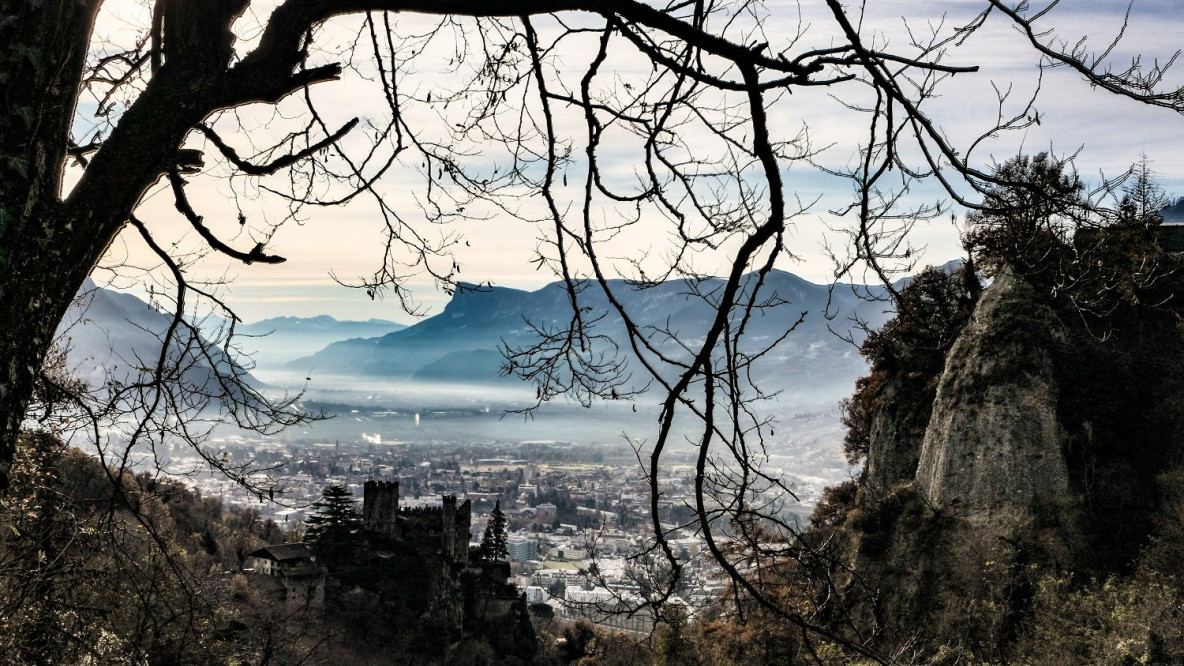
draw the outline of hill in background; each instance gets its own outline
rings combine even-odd
[[[379,378],[483,384],[518,381],[502,374],[503,359],[499,348],[526,349],[539,340],[538,330],[561,331],[571,323],[571,307],[563,283],[553,283],[535,291],[462,284],[443,312],[411,326],[379,337],[339,341],[312,355],[287,364],[288,369],[304,373],[327,373]],[[836,399],[848,393],[854,379],[867,370],[856,346],[843,338],[862,341],[861,321],[877,328],[886,318],[887,303],[865,298],[883,296],[883,289],[839,285],[834,288],[810,283],[785,271],[772,271],[761,288],[757,299],[778,304],[755,310],[747,325],[743,352],[754,353],[778,343],[755,367],[754,379],[764,388],[812,399]],[[627,286],[622,280],[609,281],[615,295],[654,348],[673,358],[688,358],[682,342],[692,346],[702,339],[716,313],[712,301],[725,282],[717,278],[699,281],[674,280],[644,289]],[[580,294],[584,322],[595,322],[590,328],[606,353],[631,349],[623,321],[595,284]],[[640,385],[643,371],[631,351],[625,355]],[[744,279],[749,288],[756,282],[753,274]],[[797,328],[781,341],[781,337],[796,324]]]

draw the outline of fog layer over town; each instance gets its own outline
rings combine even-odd
[[[390,322],[339,322],[328,317],[275,319],[243,326],[248,334],[237,340],[260,391],[273,397],[300,396],[294,407],[325,417],[266,437],[222,424],[208,441],[205,454],[235,464],[250,464],[278,488],[272,497],[246,490],[223,475],[209,473],[197,452],[179,443],[156,455],[168,474],[183,475],[205,495],[235,506],[250,507],[296,534],[326,486],[345,485],[360,502],[363,484],[371,480],[398,482],[400,507],[437,506],[445,494],[472,501],[471,542],[478,543],[496,503],[507,515],[516,584],[536,602],[553,600],[559,612],[574,612],[561,602],[611,589],[617,597],[637,592],[629,583],[630,556],[652,543],[653,524],[644,469],[658,425],[659,395],[655,390],[584,405],[563,398],[539,404],[534,387],[518,378],[501,376],[493,365],[494,351],[521,317],[502,300],[497,310],[482,306],[482,293],[469,293],[439,316],[406,329]],[[763,471],[782,481],[792,494],[768,498],[789,523],[804,523],[823,488],[847,480],[854,471],[844,462],[838,402],[863,366],[854,346],[829,332],[823,323],[794,334],[760,371],[767,396],[754,406],[776,420],[765,430]],[[676,421],[672,464],[663,483],[660,518],[690,571],[682,593],[686,600],[708,602],[721,592],[693,518],[695,420]],[[106,367],[119,365],[103,358],[103,339],[119,338],[127,356],[158,314],[128,295],[116,297],[99,289],[90,313],[74,329],[77,362]],[[98,337],[88,327],[106,304],[108,321]],[[420,366],[464,381],[425,380]],[[800,302],[813,286],[790,276]],[[366,372],[373,366],[372,358],[381,358],[381,370]],[[679,313],[689,327],[696,323],[684,310]],[[126,331],[120,322],[139,322]]]

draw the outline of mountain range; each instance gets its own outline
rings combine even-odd
[[[325,315],[306,318],[278,317],[236,327],[236,342],[260,368],[389,380],[486,385],[520,380],[504,376],[502,348],[525,349],[538,342],[538,330],[562,331],[570,324],[572,308],[563,283],[553,283],[534,291],[462,284],[440,314],[406,327],[387,320],[341,321]],[[860,321],[875,329],[889,317],[881,288],[817,285],[784,271],[771,271],[760,288],[757,299],[770,305],[752,311],[740,351],[753,354],[776,342],[797,322],[797,327],[753,365],[751,376],[763,389],[782,391],[793,399],[830,400],[849,394],[854,379],[867,371],[855,345],[864,337]],[[98,287],[89,279],[58,332],[68,348],[71,372],[97,386],[113,377],[125,382],[155,366],[161,337],[172,318],[132,295]],[[609,281],[609,287],[652,345],[667,357],[688,359],[685,346],[700,343],[716,312],[711,303],[725,283],[715,278],[695,281],[675,280],[642,289],[620,280]],[[623,322],[596,284],[580,293],[581,316],[595,336],[594,349],[610,354],[620,350],[638,387],[646,376],[629,344]],[[209,359],[198,360],[188,372],[209,375]],[[743,281],[745,295],[755,286],[756,275],[747,275]],[[210,358],[217,363],[232,363],[218,350]],[[189,376],[188,381],[207,381],[206,376]]]
[[[555,282],[535,291],[461,284],[443,312],[405,328],[377,337],[339,341],[310,356],[286,364],[293,371],[394,379],[484,384],[517,379],[502,376],[503,357],[498,348],[525,349],[539,341],[538,331],[561,332],[569,326],[573,310],[563,283]],[[856,346],[844,338],[862,341],[861,321],[876,328],[887,319],[887,304],[874,298],[884,294],[882,288],[816,285],[790,273],[776,270],[768,274],[758,293],[758,301],[780,303],[753,310],[740,351],[755,353],[777,341],[801,318],[801,323],[754,366],[753,378],[762,386],[805,398],[831,399],[849,394],[854,379],[867,371]],[[715,278],[695,281],[674,280],[641,289],[621,280],[609,281],[611,291],[651,343],[664,354],[677,358],[688,358],[683,344],[700,343],[716,312],[712,304],[725,282]],[[603,337],[593,341],[606,353],[630,348],[623,322],[598,286],[592,284],[579,295],[582,320],[593,323],[590,331]],[[622,357],[631,364],[635,378],[643,375],[636,356],[630,352]],[[756,274],[749,274],[743,282],[746,295],[756,284]]]
[[[70,374],[95,388],[118,384],[150,382],[161,360],[161,343],[173,321],[172,314],[158,310],[134,295],[99,287],[88,277],[57,330],[56,338],[60,347],[67,353],[66,366]],[[224,375],[234,374],[245,378],[248,384],[256,384],[255,380],[217,345],[212,345],[185,327],[180,327],[165,357],[166,367],[177,369],[183,382],[193,388],[216,393],[218,389],[214,368]]]
[[[134,295],[98,286],[88,277],[56,333],[59,344],[68,351],[67,365],[71,374],[97,387],[112,379],[125,382],[157,365],[161,340],[172,322],[172,314],[160,311]],[[237,325],[233,345],[246,353],[256,365],[272,367],[315,352],[334,342],[355,338],[376,337],[404,328],[402,324],[380,319],[361,321],[341,321],[326,315],[305,318],[285,316]],[[190,365],[208,370],[211,362],[237,364],[216,347],[211,350],[210,359],[192,359]],[[222,318],[210,317],[200,328],[208,335],[215,335],[227,322]],[[183,341],[194,339],[182,330],[178,337]],[[182,360],[175,351],[170,354],[172,364]],[[187,345],[174,343],[172,349],[177,350]]]
[[[364,321],[339,320],[326,314],[310,317],[281,316],[247,324],[241,324],[236,327],[237,344],[251,354],[254,361],[261,366],[277,365],[312,354],[335,342],[348,339],[379,337],[406,327],[389,320],[371,318]]]

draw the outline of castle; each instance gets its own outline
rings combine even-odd
[[[445,495],[439,507],[399,507],[399,483],[371,480],[364,485],[362,518],[372,555],[366,582],[358,581],[362,588],[383,577],[398,581],[398,587],[411,598],[404,602],[417,608],[437,629],[447,627],[453,640],[466,633],[485,634],[496,652],[533,654],[534,638],[524,597],[508,580],[510,571],[508,562],[470,559],[471,501],[458,503],[456,496]]]
[[[365,482],[363,500],[363,523],[366,531],[373,540],[413,544],[426,552],[438,551],[449,565],[468,565],[471,518],[471,503],[468,499],[458,505],[456,496],[445,494],[441,507],[408,508],[399,506],[399,482],[373,481]]]
[[[307,544],[272,545],[254,553],[260,574],[254,577],[263,592],[273,592],[276,599],[335,599],[334,612],[348,615],[346,625],[354,640],[379,640],[424,652],[430,663],[449,663],[451,646],[463,638],[481,640],[499,655],[516,655],[528,663],[535,651],[535,638],[524,596],[509,581],[509,562],[470,558],[471,502],[447,494],[439,507],[400,507],[398,482],[370,481],[364,483],[362,541],[357,544],[352,563],[328,574],[314,559]],[[306,582],[301,576],[310,572],[318,574]]]

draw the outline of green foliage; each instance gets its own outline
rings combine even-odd
[[[847,430],[844,441],[844,451],[849,463],[856,464],[868,456],[876,414],[885,408],[884,396],[888,383],[897,387],[894,397],[913,401],[910,405],[893,405],[893,409],[901,413],[912,412],[917,419],[927,421],[937,381],[945,362],[945,356],[971,315],[980,291],[972,262],[951,272],[928,266],[900,291],[896,302],[897,314],[878,331],[870,332],[861,347],[861,353],[871,365],[872,373],[857,381],[855,393],[840,404],[842,421]]]
[[[855,480],[849,480],[834,486],[830,486],[824,489],[810,518],[810,527],[815,530],[825,530],[839,527],[846,521],[849,511],[855,507],[857,493],[859,486]]]
[[[932,511],[928,508],[915,485],[903,484],[882,496],[856,490],[852,504],[856,507],[846,515],[846,525],[861,534],[861,549],[868,552],[877,552],[891,543],[901,530],[920,535],[927,533],[938,525],[932,518]]]
[[[341,485],[330,485],[323,490],[321,499],[314,503],[313,513],[306,518],[305,538],[321,563],[333,571],[356,563],[362,539],[362,519],[349,490]]]
[[[968,215],[964,241],[971,253],[993,276],[1005,266],[1039,292],[1048,302],[1082,314],[1095,326],[1121,306],[1153,303],[1151,292],[1173,270],[1164,264],[1158,229],[1163,220],[1161,212],[1171,201],[1156,182],[1146,157],[1133,167],[1116,211],[1103,210],[1086,200],[1080,180],[1061,162],[1043,152],[1033,157],[1020,155],[998,166],[993,175],[998,181],[987,189],[980,209]],[[1107,330],[1094,331],[1104,338]]]
[[[541,490],[535,495],[528,498],[528,505],[535,508],[540,504],[548,503],[556,505],[556,519],[552,522],[557,525],[563,523],[576,524],[578,519],[576,502],[572,500],[568,490],[552,487]]]
[[[876,370],[916,372],[931,375],[940,372],[946,353],[969,318],[978,296],[978,284],[973,275],[973,267],[969,264],[950,273],[931,266],[921,271],[900,292],[896,302],[896,315],[878,331],[871,332],[865,340],[860,352]]]
[[[671,606],[663,611],[663,618],[655,630],[652,639],[654,650],[653,666],[691,666],[700,662],[684,609],[679,606]]]
[[[253,654],[257,644],[229,628],[254,613],[254,608],[231,602],[222,592],[228,587],[219,574],[227,568],[220,556],[234,550],[229,543],[256,538],[222,522],[227,515],[221,505],[173,482],[134,477],[104,468],[96,460],[46,434],[22,435],[15,460],[12,486],[0,505],[0,664],[97,663],[156,663],[221,664]],[[252,549],[262,544],[257,540],[245,546]]]
[[[1061,390],[1057,402],[1058,416],[1066,431],[1066,456],[1075,490],[1081,494],[1090,517],[1084,527],[1092,545],[1090,553],[1100,572],[1128,572],[1135,556],[1174,504],[1171,478],[1181,462],[1179,443],[1184,435],[1184,334],[1173,313],[1154,308],[1124,307],[1114,313],[1103,322],[1110,336],[1102,341],[1083,327],[1075,328],[1056,359]]]
[[[995,180],[984,192],[981,208],[968,215],[965,243],[989,274],[995,275],[1006,265],[1024,279],[1043,284],[1057,284],[1067,264],[1072,261],[1072,240],[1077,229],[1085,225],[1089,212],[1083,197],[1083,186],[1075,173],[1068,172],[1067,163],[1042,152],[1033,157],[1019,155],[997,166],[992,174]]]
[[[79,649],[71,644],[70,635],[86,636],[98,644],[97,628],[74,610],[89,603],[95,591],[83,583],[87,560],[101,549],[100,539],[84,538],[82,544],[70,544],[74,535],[93,536],[94,529],[92,521],[76,522],[66,510],[66,500],[60,492],[61,475],[57,466],[63,454],[62,444],[53,438],[39,434],[23,438],[12,470],[12,486],[3,501],[3,525],[0,529],[0,584],[0,652],[11,656],[14,662],[45,663],[61,657],[79,657]]]
[[[481,540],[481,557],[486,560],[502,560],[508,558],[507,536],[507,522],[504,514],[500,508],[500,498],[495,505]]]
[[[847,429],[844,438],[844,452],[847,462],[852,465],[857,465],[867,457],[871,446],[871,434],[876,413],[877,399],[879,392],[879,384],[883,379],[884,373],[880,372],[857,379],[854,394],[849,398],[844,398],[840,403],[840,416],[842,425]]]
[[[1158,475],[1154,483],[1154,495],[1158,501],[1153,532],[1141,554],[1140,567],[1156,572],[1166,578],[1184,582],[1184,467],[1177,465],[1171,469]]]
[[[581,659],[591,654],[593,641],[596,637],[596,629],[589,620],[581,619],[573,623],[570,623],[564,627],[563,632],[564,643],[560,653],[564,663],[570,663]]]
[[[1039,582],[1031,608],[1031,614],[1018,643],[1017,654],[1008,663],[1048,666],[1088,666],[1184,663],[1184,598],[1175,582],[1153,574],[1127,578],[1115,577],[1078,584],[1069,576],[1047,576]]]

